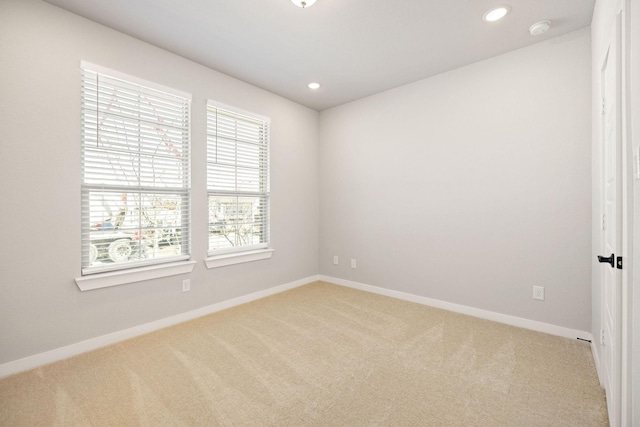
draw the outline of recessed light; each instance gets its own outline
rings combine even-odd
[[[304,8],[308,7],[312,5],[317,1],[315,0],[291,0],[293,3],[299,7]]]
[[[510,9],[508,6],[499,6],[501,7],[494,8],[486,12],[483,16],[483,20],[489,22],[493,22],[503,18],[505,16],[509,13]]]
[[[311,82],[313,83],[309,83],[308,86],[309,88],[315,90],[319,88],[320,88],[321,85],[320,84],[316,82]]]

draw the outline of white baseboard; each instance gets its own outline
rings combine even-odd
[[[591,341],[592,337],[591,333],[572,329],[532,320],[504,314],[488,311],[476,308],[411,294],[332,277],[328,276],[320,275],[320,280],[339,285],[403,300],[467,315],[527,329],[563,337],[574,339],[581,339]]]
[[[592,340],[591,345],[591,349],[597,374],[601,387],[604,388],[604,384],[600,368],[601,367],[599,353],[594,342]]]
[[[508,315],[488,311],[466,306],[429,298],[322,275],[315,275],[271,288],[235,298],[169,317],[62,347],[42,353],[5,363],[0,365],[0,378],[42,366],[109,345],[226,309],[263,298],[319,280],[347,287],[463,314],[536,331],[574,339],[578,338],[591,341],[592,337],[590,333]],[[599,370],[599,357],[592,344],[592,349],[596,366]]]
[[[0,365],[0,379],[17,373],[32,369],[103,347],[161,329],[239,305],[253,301],[288,290],[319,280],[319,276],[311,276],[291,282],[242,296],[162,319],[112,333],[83,341],[24,358],[9,362]]]

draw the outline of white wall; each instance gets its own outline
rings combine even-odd
[[[583,30],[320,113],[316,112],[37,0],[4,0],[0,2],[0,185],[0,225],[5,243],[0,249],[0,364],[321,273],[327,275],[585,331],[590,328],[590,75],[589,30]],[[80,60],[88,61],[193,94],[193,259],[199,261],[191,276],[192,292],[181,293],[182,275],[80,293],[73,280],[80,275]],[[272,242],[276,252],[271,260],[208,270],[202,261],[206,257],[205,142],[204,106],[207,98],[272,118]],[[545,285],[547,301],[531,300],[531,285]],[[358,269],[349,269],[348,258],[358,259]],[[340,255],[341,264],[333,266],[332,255]]]
[[[318,113],[314,111],[42,2],[30,0],[2,0],[0,4],[0,225],[3,243],[0,247],[0,364],[112,332],[121,330],[225,300],[318,274]],[[176,276],[80,293],[73,279],[80,276],[80,69],[81,59],[193,94],[192,119],[193,259],[199,261],[190,276]],[[207,211],[205,185],[205,103],[207,98],[271,118],[272,245],[276,250],[271,260],[207,270],[202,260],[206,257]],[[188,293],[181,293],[181,280],[190,277],[193,289]]]
[[[321,192],[320,273],[325,275],[584,331],[591,331],[591,149],[590,34],[586,29],[325,111],[320,114],[320,160]],[[532,285],[544,285],[547,299],[543,302],[532,300]],[[357,258],[357,269],[350,269],[349,258]],[[332,265],[333,254],[341,257],[339,266]]]

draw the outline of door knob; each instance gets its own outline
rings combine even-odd
[[[610,257],[598,256],[598,261],[601,263],[606,263],[610,264],[613,269],[615,267],[614,254],[610,254],[612,255]]]

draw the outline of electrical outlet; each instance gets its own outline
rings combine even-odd
[[[182,292],[186,292],[190,291],[190,279],[184,279],[182,282]]]
[[[544,287],[540,286],[533,286],[533,299],[540,300],[544,300]]]
[[[356,259],[351,259],[351,268],[355,269],[356,267],[357,269],[357,263]]]
[[[333,263],[334,265],[338,265],[339,263],[339,259],[337,255],[334,255],[333,259]]]

